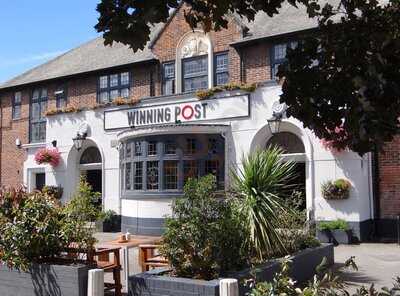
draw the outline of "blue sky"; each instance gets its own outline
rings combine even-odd
[[[99,0],[16,0],[12,1],[2,1],[0,12],[0,83],[5,81],[53,58],[58,55],[83,43],[99,35],[93,27],[96,24],[98,15],[95,9]]]

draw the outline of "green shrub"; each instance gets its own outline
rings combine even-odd
[[[163,244],[160,251],[169,261],[176,276],[189,277],[209,280],[224,274],[229,271],[241,268],[246,262],[248,256],[242,248],[243,237],[245,233],[233,212],[228,200],[216,197],[214,193],[216,189],[216,181],[214,176],[210,175],[198,179],[189,179],[184,188],[184,197],[177,199],[173,205],[173,217],[166,218],[166,231],[163,237]]]
[[[346,231],[350,229],[348,222],[342,219],[337,219],[339,220],[331,221],[324,221],[319,223],[318,225],[318,229],[322,231],[342,230]]]
[[[30,194],[26,193],[21,187],[20,189],[5,189],[1,191],[0,196],[0,261],[11,267],[24,270],[28,268],[29,264],[34,261],[44,261],[49,260],[58,254],[62,249],[65,243],[64,236],[60,228],[61,218],[58,202],[50,196],[37,192]]]
[[[284,200],[289,198],[294,191],[293,181],[295,177],[294,166],[294,162],[288,161],[282,161],[282,150],[275,147],[265,150],[260,150],[248,156],[242,160],[242,167],[232,172],[232,189],[235,199],[235,203],[237,215],[246,229],[247,235],[244,242],[247,248],[252,250],[255,257],[260,260],[287,253],[285,246],[282,241],[281,233],[276,230],[280,227],[280,221],[278,213],[291,212],[282,205]]]
[[[95,242],[92,228],[87,226],[87,221],[93,221],[101,217],[99,208],[93,203],[99,195],[92,192],[90,186],[82,179],[77,194],[67,205],[63,206],[52,196],[42,192],[27,193],[23,188],[15,189],[1,189],[0,194],[0,261],[16,269],[26,270],[34,262],[54,262],[71,243],[75,243],[77,247],[92,249]]]

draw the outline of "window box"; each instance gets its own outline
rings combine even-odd
[[[336,229],[334,230],[317,230],[317,237],[321,242],[326,243],[333,243],[334,245],[345,244],[350,244],[352,243],[353,235],[352,230],[346,230]]]

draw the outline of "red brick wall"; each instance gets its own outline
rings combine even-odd
[[[386,144],[384,150],[379,157],[379,174],[380,182],[379,186],[380,192],[380,208],[381,218],[393,218],[399,214],[400,214],[400,136],[398,136],[391,142]]]
[[[270,44],[266,43],[260,43],[250,47],[250,46],[243,49],[244,76],[244,82],[247,83],[263,82],[271,79],[271,72],[270,63],[269,50]]]
[[[0,162],[1,168],[0,181],[1,185],[16,186],[23,183],[23,163],[26,158],[26,152],[22,149],[18,149],[15,144],[16,139],[19,138],[22,143],[28,143],[28,137],[29,107],[28,103],[30,94],[27,90],[22,90],[22,96],[21,119],[17,120],[12,120],[12,102],[11,100],[14,94],[13,92],[8,92],[1,95],[1,131],[0,135],[1,141],[1,164]]]

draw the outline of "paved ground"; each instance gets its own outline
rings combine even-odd
[[[350,245],[341,245],[335,248],[335,261],[336,267],[340,267],[349,257],[354,256],[359,269],[359,271],[345,271],[342,275],[348,285],[350,290],[354,291],[362,285],[369,286],[374,282],[376,287],[392,286],[393,279],[400,275],[400,246],[396,244],[370,244]]]

